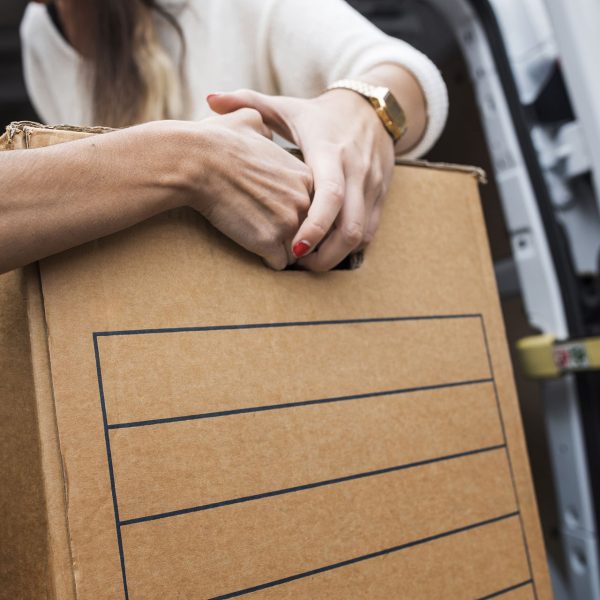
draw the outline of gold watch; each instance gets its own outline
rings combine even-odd
[[[355,92],[366,98],[371,104],[387,130],[396,143],[407,131],[407,120],[404,111],[390,90],[385,87],[371,85],[367,83],[359,81],[344,79],[335,82],[328,86],[326,91],[337,89],[347,89]]]

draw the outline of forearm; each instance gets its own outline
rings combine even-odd
[[[368,83],[389,88],[402,107],[406,115],[408,126],[408,130],[401,140],[397,143],[395,149],[397,154],[402,154],[410,150],[417,145],[424,135],[427,124],[427,105],[423,91],[417,80],[410,71],[398,65],[390,64],[382,64],[370,70],[358,78]]]
[[[185,188],[175,154],[164,149],[178,144],[160,144],[160,131],[156,135],[156,141],[146,127],[105,134],[47,148],[0,153],[0,174],[2,181],[2,193],[0,197],[0,273],[97,238],[119,231],[158,213],[184,203]],[[157,145],[162,146],[161,153],[154,151]]]

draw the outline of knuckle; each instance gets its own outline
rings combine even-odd
[[[358,139],[354,138],[340,145],[341,152],[344,159],[350,162],[355,162],[363,157],[364,149],[361,143]]]
[[[294,204],[300,211],[305,212],[309,209],[311,203],[308,194],[304,193],[300,193],[293,196],[295,197],[293,199]]]
[[[276,228],[271,226],[264,226],[258,231],[256,238],[257,244],[264,254],[272,253],[277,246],[279,242],[279,237]]]
[[[249,102],[253,99],[254,95],[254,94],[253,90],[246,88],[240,88],[234,92],[235,95],[243,101],[245,102]]]
[[[286,210],[280,217],[280,224],[283,231],[284,236],[291,232],[295,232],[299,225],[299,216],[295,210]]]
[[[345,192],[343,183],[340,181],[330,179],[323,182],[321,188],[325,193],[336,205],[340,206],[344,203]]]
[[[364,236],[362,242],[366,245],[370,244],[373,240],[375,236],[375,232],[373,231],[368,231]]]
[[[342,160],[345,161],[345,160],[351,152],[350,148],[346,144],[342,143],[334,143],[331,151],[334,156],[338,157]]]
[[[341,160],[344,156],[346,152],[346,147],[343,143],[327,141],[319,142],[319,149],[320,153],[335,157]]]
[[[255,123],[260,121],[262,124],[262,117],[260,113],[256,109],[248,107],[245,107],[238,110],[240,117],[249,121]]]
[[[281,271],[285,269],[288,263],[287,262],[287,258],[283,256],[279,255],[275,258],[271,260],[271,265],[274,270]]]
[[[363,226],[355,221],[350,223],[343,225],[341,232],[342,238],[346,244],[354,246],[358,245],[362,241],[363,237]]]
[[[280,271],[284,269],[287,265],[287,257],[284,253],[280,252],[272,251],[274,252],[265,253],[263,256],[263,262],[269,267],[274,270]]]
[[[358,157],[353,161],[356,172],[362,175],[365,175],[373,172],[371,161],[363,157]]]
[[[306,169],[303,174],[302,179],[302,181],[303,185],[306,190],[311,191],[314,189],[314,181],[312,173],[310,169]]]
[[[384,177],[382,167],[376,163],[370,166],[370,178],[374,186],[380,189],[383,187],[384,181]]]
[[[315,220],[310,220],[310,218],[307,222],[308,227],[313,231],[310,231],[320,239],[326,235],[328,231],[328,229],[324,224],[319,221]]]

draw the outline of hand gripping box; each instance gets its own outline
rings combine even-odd
[[[41,261],[38,265],[1,277],[1,419],[1,599],[124,600],[227,598],[427,599],[458,598],[548,599],[552,595],[495,282],[478,197],[477,172],[448,166],[398,165],[379,233],[358,269],[319,274],[297,271],[274,272],[213,229],[190,209],[164,214],[131,229]],[[62,140],[63,134],[26,126],[11,130],[9,146],[32,147]]]

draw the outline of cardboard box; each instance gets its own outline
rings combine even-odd
[[[251,594],[253,598],[485,598],[496,594],[511,600],[551,598],[546,561],[494,278],[478,196],[477,173],[467,169],[415,165],[398,165],[379,231],[360,268],[319,274],[296,271],[274,272],[219,233],[192,211],[182,210],[158,216],[131,229],[47,259],[24,271],[2,277],[2,363],[2,529],[2,598],[119,599],[232,598]],[[11,146],[31,147],[60,133],[13,130]]]

